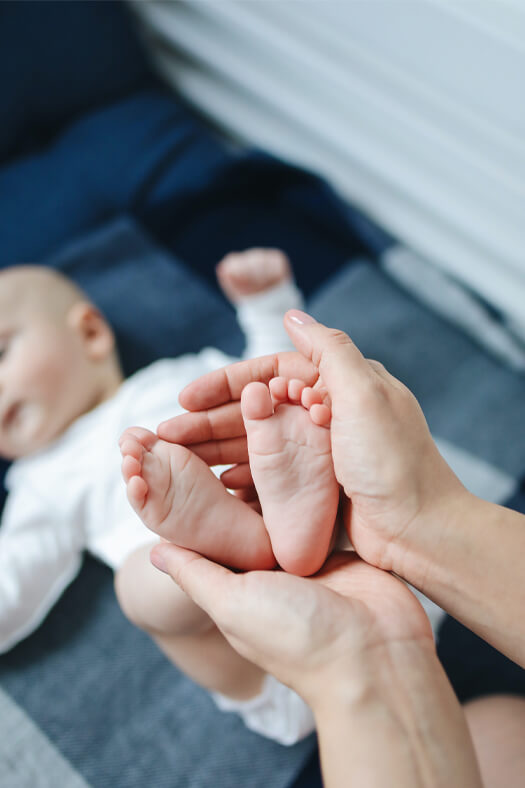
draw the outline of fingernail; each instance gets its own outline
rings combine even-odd
[[[313,317],[303,311],[294,309],[295,310],[289,310],[287,314],[288,318],[293,322],[300,325],[308,324],[312,324],[317,322]]]
[[[167,563],[165,559],[164,552],[160,546],[156,546],[150,553],[150,560],[153,565],[158,569],[163,572],[168,573]]]

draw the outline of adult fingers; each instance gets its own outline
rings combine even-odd
[[[258,494],[254,486],[235,490],[233,494],[238,498],[248,504],[259,504],[259,499]]]
[[[268,383],[270,379],[281,375],[288,378],[295,377],[304,380],[307,385],[313,385],[317,379],[318,374],[312,363],[302,355],[292,352],[285,352],[236,363],[207,374],[193,382],[183,389],[179,396],[179,402],[188,411],[198,411],[208,409],[230,402],[240,400],[242,390],[248,383],[256,381]]]
[[[248,463],[239,464],[223,472],[220,478],[226,488],[237,490],[243,489],[249,487],[253,487],[254,483],[250,468]]]
[[[231,465],[248,462],[248,454],[246,436],[242,437],[201,443],[191,445],[191,451],[199,457],[210,466],[219,465]]]
[[[237,575],[224,567],[213,562],[190,550],[185,549],[166,542],[160,542],[150,551],[150,560],[154,566],[172,577],[182,590],[217,622],[222,618],[220,600],[228,597]]]
[[[228,403],[206,411],[185,413],[161,423],[157,428],[157,433],[160,438],[167,441],[184,445],[188,445],[210,441],[229,439],[245,435],[244,423],[238,402],[228,402]]]
[[[297,310],[291,310],[286,313],[284,322],[286,330],[297,348],[319,371],[323,382],[333,400],[339,396],[360,388],[364,382],[368,382],[372,373],[370,365],[349,337],[343,332],[316,322],[311,316]]]

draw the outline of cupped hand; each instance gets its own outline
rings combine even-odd
[[[462,508],[466,491],[439,453],[430,433],[420,406],[411,392],[377,362],[365,359],[347,335],[318,323],[296,310],[286,313],[285,326],[300,354],[284,354],[241,362],[205,376],[191,384],[180,395],[180,403],[191,411],[159,426],[159,435],[167,440],[188,444],[209,463],[247,463],[247,451],[239,400],[243,387],[254,379],[266,382],[273,376],[296,377],[325,391],[332,406],[331,435],[335,474],[347,498],[344,520],[350,541],[362,558],[376,566],[403,574],[404,555],[414,530],[422,529],[429,518],[448,518],[453,507]]]
[[[156,546],[151,553],[153,564],[170,575],[174,580],[214,621],[234,648],[242,655],[296,690],[314,709],[327,690],[327,681],[347,680],[354,670],[357,686],[362,681],[366,672],[380,660],[388,660],[389,650],[399,646],[434,651],[434,643],[429,622],[420,604],[406,585],[392,575],[368,565],[351,552],[337,553],[330,558],[321,572],[310,578],[302,578],[279,571],[254,571],[239,575],[197,554],[165,543]]]
[[[344,519],[349,537],[357,552],[366,560],[376,566],[402,573],[405,546],[411,542],[411,531],[424,528],[429,518],[446,518],[456,504],[461,507],[466,491],[438,451],[418,402],[410,390],[376,361],[366,359],[345,332],[326,327],[301,313],[289,312],[285,321],[288,332],[298,350],[319,371],[319,382],[329,395],[332,409],[331,437],[335,474],[347,498]]]

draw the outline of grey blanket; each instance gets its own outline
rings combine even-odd
[[[315,746],[314,737],[288,750],[247,731],[236,717],[218,712],[207,695],[168,663],[148,638],[125,621],[115,601],[110,570],[88,557],[81,573],[36,633],[0,659],[0,784],[6,788],[144,788],[149,785],[158,788],[278,788],[291,785]],[[501,365],[462,333],[419,304],[370,263],[351,264],[311,300],[310,308],[319,319],[348,331],[366,354],[379,360],[413,389],[419,398],[434,433],[467,484],[494,499],[512,498],[525,470],[524,420],[525,378]],[[476,653],[464,655],[471,671],[475,671]]]

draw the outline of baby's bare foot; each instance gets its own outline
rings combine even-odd
[[[216,272],[219,283],[224,293],[231,302],[235,303],[244,297],[265,291],[287,280],[292,280],[291,266],[287,257],[284,253],[276,249],[263,249],[255,248],[239,253],[230,253],[217,265]]]
[[[321,568],[330,550],[339,501],[339,488],[335,477],[331,452],[330,432],[326,427],[330,419],[330,412],[317,393],[299,381],[276,378],[270,382],[270,387],[258,382],[249,384],[242,392],[241,405],[248,441],[250,468],[259,497],[265,524],[270,537],[275,557],[284,570],[301,575],[313,574]]]
[[[123,458],[122,473],[127,486],[128,500],[145,525],[160,536],[176,544],[199,552],[217,562],[240,569],[266,569],[275,566],[275,560],[261,515],[245,503],[229,493],[204,462],[185,447],[161,440],[154,433],[142,428],[134,427],[126,430],[119,441]]]

